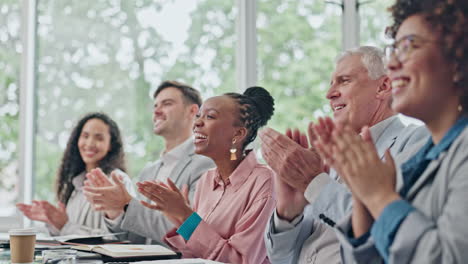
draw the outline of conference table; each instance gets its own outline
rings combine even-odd
[[[92,264],[102,264],[103,262],[98,254],[94,254],[82,252],[80,252],[79,251],[78,258],[75,263],[78,264],[85,264],[83,263]],[[4,248],[0,249],[0,264],[9,264],[11,263],[10,256],[10,250],[7,248]],[[36,250],[35,253],[34,263],[43,263],[42,260],[42,250]],[[79,258],[80,256],[85,257],[85,259],[81,259]]]
[[[92,264],[96,264],[112,262],[126,262],[146,260],[157,260],[180,259],[181,255],[180,253],[176,254],[156,256],[136,257],[128,257],[124,259],[119,258],[118,260],[98,253],[75,250],[76,252],[76,258],[75,263],[78,264],[83,263]],[[42,263],[42,252],[45,250],[65,250],[69,249],[73,246],[81,245],[81,244],[65,242],[60,242],[55,239],[60,237],[46,237],[39,234],[39,238],[36,242],[34,263]],[[9,235],[6,233],[0,233],[0,264],[7,263],[11,263],[10,257],[9,240]],[[102,239],[103,235],[97,235],[95,236],[85,236],[83,241],[87,241],[92,245],[101,244],[102,242],[106,243],[108,241]],[[94,240],[94,238],[102,238],[99,240]],[[117,243],[114,240],[113,243]]]
[[[201,259],[171,259],[169,260],[158,260],[137,262],[143,264],[224,264],[219,262]],[[132,263],[130,262],[109,262],[101,260],[99,255],[91,253],[83,252],[78,252],[78,257],[75,262],[77,264],[94,264],[113,263],[117,263],[121,264],[126,263]],[[0,248],[0,264],[10,264],[11,262],[10,257],[10,253],[9,249],[5,248]],[[38,264],[42,263],[42,255],[41,250],[36,250],[35,255],[34,264]]]
[[[127,259],[125,260],[108,259],[110,258],[97,253],[91,252],[77,251],[77,254],[75,264],[97,264],[117,262],[117,261],[121,264],[135,262],[136,260]],[[143,264],[192,264],[223,264],[219,262],[202,259],[180,259],[181,256],[179,252],[177,255],[167,256],[159,256],[158,261],[153,258],[149,261],[139,262]],[[42,251],[47,250],[61,250],[70,249],[71,245],[64,245],[60,243],[56,244],[52,244],[47,241],[42,241],[43,237],[39,237],[40,241],[36,241],[36,245],[34,263],[42,263]],[[9,237],[7,233],[0,233],[0,264],[11,264],[9,244]],[[73,244],[72,242],[67,244]],[[56,261],[54,264],[58,264]]]

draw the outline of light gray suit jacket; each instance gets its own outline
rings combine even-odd
[[[337,222],[348,214],[351,210],[351,195],[345,185],[338,182],[332,179],[337,179],[336,173],[332,171],[327,181],[315,189],[319,194],[308,191],[304,194],[309,203],[305,208],[303,220],[292,229],[277,234],[273,228],[273,216],[267,225],[265,235],[265,240],[268,256],[272,263],[328,263],[341,263],[340,245],[333,228],[323,222],[318,216],[322,214],[331,220]],[[379,138],[374,139],[376,148],[381,158],[383,158],[385,152],[389,147],[393,155],[402,151],[407,146],[412,145],[428,135],[426,127],[418,127],[413,125],[406,127],[398,118],[394,118],[381,134]]]
[[[468,191],[468,128],[466,128],[452,144],[448,150],[440,154],[438,159],[431,161],[426,169],[409,191],[406,198],[416,209],[407,215],[399,227],[389,251],[389,263],[403,264],[408,263],[468,263],[468,201],[467,197]],[[372,237],[364,244],[356,248],[352,247],[344,236],[350,227],[350,215],[338,227],[338,235],[342,244],[344,263],[379,263],[383,261],[376,249]],[[397,156],[396,162],[400,165],[413,156],[424,145],[426,140]],[[401,188],[403,184],[401,170],[397,172],[397,190]]]
[[[108,227],[114,232],[129,231],[128,238],[133,243],[145,244],[148,238],[152,240],[151,243],[158,244],[165,244],[162,240],[167,231],[173,228],[173,224],[159,211],[150,209],[140,204],[139,200],[149,201],[141,195],[137,198],[132,198],[123,217],[116,223],[107,222]],[[215,167],[214,161],[204,156],[198,155],[194,153],[194,144],[188,144],[176,166],[168,176],[180,189],[186,183],[189,188],[189,198],[192,199],[194,194],[197,180],[208,170]],[[144,168],[141,172],[139,177],[139,181],[154,180],[158,174],[161,164],[161,160],[157,160]]]

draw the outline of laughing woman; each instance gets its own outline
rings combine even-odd
[[[250,87],[242,94],[230,93],[208,99],[202,106],[194,124],[195,152],[213,159],[217,167],[204,175],[197,184],[193,208],[188,205],[184,189],[180,192],[170,180],[167,185],[162,183],[146,182],[138,183],[140,192],[157,204],[142,203],[147,207],[161,211],[177,226],[165,236],[165,242],[182,253],[184,257],[197,257],[229,263],[268,263],[262,233],[274,208],[273,185],[273,171],[266,166],[259,164],[253,151],[246,150],[246,146],[256,138],[258,129],[266,124],[274,112],[273,99],[267,91],[260,87]]]
[[[63,156],[56,183],[56,193],[58,201],[58,207],[46,201],[33,201],[32,205],[20,203],[16,206],[30,219],[46,223],[51,235],[65,235],[76,234],[89,235],[109,232],[106,226],[103,213],[95,211],[85,198],[82,189],[85,179],[85,174],[95,168],[100,168],[105,172],[121,176],[128,190],[133,190],[130,178],[124,173],[125,169],[124,154],[120,132],[116,123],[109,117],[102,113],[91,113],[84,116],[76,125],[71,134]]]
[[[464,0],[398,0],[391,9],[395,23],[389,30],[396,42],[387,48],[389,77],[392,81],[393,97],[392,108],[396,111],[422,120],[431,132],[431,137],[422,141],[420,145],[396,157],[395,164],[390,155],[386,155],[386,162],[380,161],[370,141],[368,129],[363,130],[363,139],[346,128],[334,130],[331,143],[319,142],[318,146],[331,165],[340,172],[351,190],[354,199],[352,215],[338,227],[345,254],[345,262],[370,263],[466,263],[468,259],[468,205],[466,197],[468,189],[468,2]]]

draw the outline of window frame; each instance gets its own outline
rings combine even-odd
[[[22,0],[21,31],[23,51],[21,55],[20,80],[20,112],[19,159],[18,190],[18,202],[30,203],[34,192],[34,179],[35,127],[37,116],[37,88],[36,81],[37,69],[36,65],[37,53],[37,0]],[[248,87],[257,84],[257,40],[256,29],[257,1],[245,0],[236,0],[235,3],[239,12],[236,21],[236,36],[238,44],[236,46],[236,89],[241,92]],[[343,39],[343,50],[359,44],[359,30],[349,30],[349,27],[359,28],[359,14],[357,9],[356,0],[349,2],[344,0],[341,4],[343,11],[343,24],[342,29]],[[15,215],[8,217],[0,217],[0,231],[5,231],[12,228],[25,227],[31,226],[32,222],[25,217],[17,210]],[[344,34],[343,32],[353,32]]]

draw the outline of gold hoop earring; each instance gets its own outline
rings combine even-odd
[[[230,160],[233,161],[237,160],[237,156],[236,154],[237,150],[235,146],[234,145],[236,141],[237,140],[233,139],[232,144],[232,146],[230,150]]]

